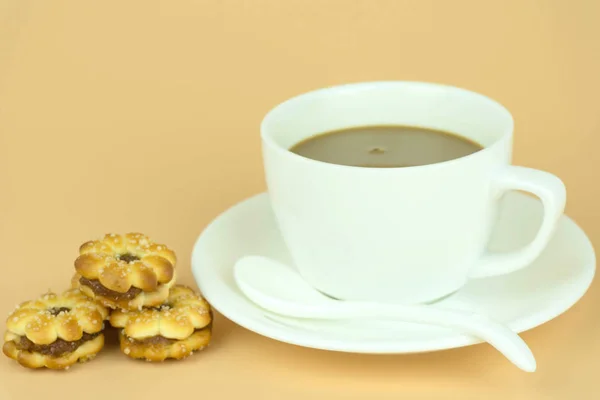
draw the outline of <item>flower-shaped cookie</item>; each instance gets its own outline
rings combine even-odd
[[[123,329],[120,336],[121,350],[131,358],[143,358],[150,361],[161,361],[167,358],[181,359],[190,355],[195,351],[204,348],[209,344],[211,336],[212,311],[210,306],[203,297],[197,294],[191,289],[182,285],[176,285],[170,289],[169,296],[163,304],[156,308],[145,308],[137,311],[115,310],[111,315],[109,319],[112,326]]]
[[[8,317],[3,350],[4,354],[17,361],[22,365],[31,368],[46,367],[56,369],[64,369],[78,361],[86,361],[94,357],[99,350],[103,347],[104,339],[102,332],[104,328],[104,321],[108,316],[108,310],[100,304],[92,300],[77,289],[71,289],[59,295],[50,292],[35,300],[25,302],[19,305]]]
[[[176,263],[176,254],[165,245],[153,243],[148,237],[139,233],[130,233],[125,235],[107,234],[102,240],[90,241],[83,244],[79,248],[80,255],[75,261],[75,266],[77,273],[73,279],[74,286],[78,286],[87,295],[98,300],[108,307],[134,310],[146,306],[153,306],[161,304],[168,297],[168,289],[175,283],[176,275],[175,267]]]

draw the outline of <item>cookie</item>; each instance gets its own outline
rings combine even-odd
[[[165,245],[153,243],[146,235],[138,233],[130,233],[124,235],[108,234],[101,240],[89,241],[81,245],[79,250],[80,256],[74,261],[76,273],[72,280],[73,287],[78,287],[89,297],[97,300],[109,308],[133,310],[160,305],[168,296],[170,287],[176,282],[176,254]]]
[[[132,311],[124,310],[115,310],[109,317],[110,324],[117,328],[121,328],[120,337],[120,347],[122,352],[129,357],[137,359],[144,359],[148,361],[162,361],[169,358],[178,359],[183,359],[204,348],[210,343],[212,331],[212,311],[210,306],[203,297],[188,287],[181,285],[176,285],[170,289],[169,295],[165,302],[158,307]]]
[[[108,310],[100,304],[92,300],[77,289],[72,289],[58,295],[52,292],[47,293],[35,300],[25,302],[19,305],[9,316],[6,324],[7,330],[4,337],[3,353],[10,358],[15,360],[24,367],[33,368],[67,369],[77,362],[84,362],[93,359],[104,345],[104,322],[108,315]]]

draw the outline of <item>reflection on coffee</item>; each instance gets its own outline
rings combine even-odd
[[[415,166],[438,163],[466,156],[482,149],[481,145],[467,138],[448,132],[426,128],[406,126],[363,126],[327,132],[316,135],[302,141],[293,146],[290,151],[299,155],[322,162],[351,166],[378,168],[391,168]]]

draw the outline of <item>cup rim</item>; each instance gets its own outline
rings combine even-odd
[[[455,164],[466,162],[484,157],[507,140],[512,139],[514,128],[514,118],[508,109],[496,100],[477,92],[456,86],[431,82],[419,81],[390,80],[392,81],[369,81],[349,83],[324,87],[299,94],[284,101],[271,108],[262,119],[260,126],[260,136],[263,143],[277,153],[291,157],[297,161],[315,165],[321,165],[325,167],[369,173],[397,173],[401,171],[405,173],[412,171],[444,167]],[[501,136],[491,144],[474,153],[454,159],[431,164],[403,167],[375,168],[335,164],[312,159],[296,154],[281,146],[266,132],[266,128],[275,114],[292,106],[297,102],[313,97],[317,97],[327,93],[341,93],[368,88],[386,87],[384,86],[404,86],[438,88],[457,92],[478,98],[494,107],[508,119],[508,126]]]

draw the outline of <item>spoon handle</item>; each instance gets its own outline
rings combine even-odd
[[[520,368],[530,373],[536,370],[536,361],[531,351],[525,342],[514,332],[507,327],[489,318],[477,313],[465,311],[446,310],[429,306],[412,305],[380,304],[357,302],[346,303],[342,302],[336,302],[321,308],[316,312],[311,312],[311,318],[343,319],[356,318],[375,318],[396,319],[408,322],[428,324],[450,328],[475,336],[489,343]]]

